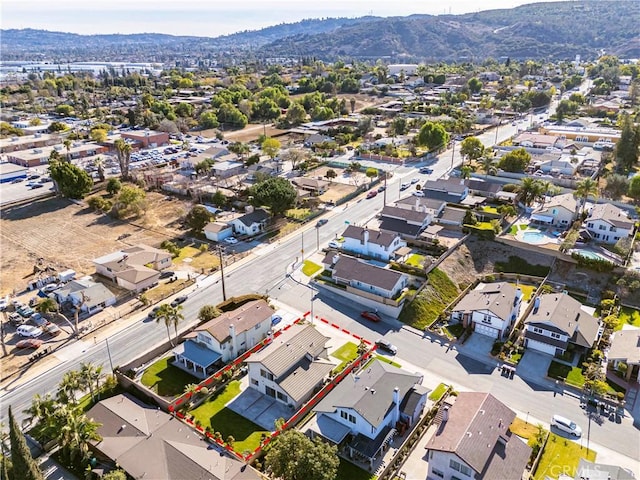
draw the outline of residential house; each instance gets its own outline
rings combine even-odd
[[[422,209],[416,210],[394,206],[385,206],[380,214],[380,222],[379,229],[387,233],[398,235],[404,238],[416,238],[432,221],[436,214],[435,210]]]
[[[269,213],[263,209],[256,209],[230,221],[229,224],[232,226],[234,233],[241,235],[254,236],[264,231],[264,229],[270,217]]]
[[[219,161],[211,166],[211,174],[217,178],[223,179],[232,177],[239,174],[244,171],[244,162],[235,161],[236,155],[232,154],[233,159]]]
[[[20,150],[7,153],[6,157],[9,162],[29,168],[48,164],[52,151],[57,151],[63,159],[68,157],[72,160],[89,157],[105,153],[109,150],[105,147],[93,142],[73,142],[68,150],[64,146],[60,145],[45,146],[28,150]]]
[[[609,203],[603,203],[601,204],[596,204],[591,210],[584,223],[591,236],[597,241],[609,244],[615,244],[618,240],[629,237],[633,232],[635,228],[634,222],[630,219],[625,211],[614,205]]]
[[[204,478],[212,480],[261,480],[260,474],[251,467],[216,449],[200,435],[186,425],[155,406],[145,404],[136,398],[125,393],[100,401],[87,412],[87,416],[98,423],[99,441],[93,441],[91,448],[100,464],[111,463],[114,469],[122,468],[130,478],[143,479],[182,480],[186,478]]]
[[[314,195],[321,195],[325,193],[330,183],[325,180],[315,178],[303,177],[296,177],[291,179],[291,183],[295,185],[299,189],[309,192]]]
[[[610,465],[591,462],[581,457],[574,477],[566,477],[561,474],[559,480],[615,480],[635,480],[636,478],[635,474],[630,470],[616,465]]]
[[[541,207],[535,210],[531,215],[530,220],[546,225],[552,225],[561,228],[569,228],[576,217],[577,202],[572,193],[567,193],[552,197]]]
[[[441,200],[448,203],[461,203],[466,198],[469,193],[469,188],[465,184],[464,179],[450,178],[449,179],[429,180],[424,183],[422,190],[426,198]]]
[[[566,176],[574,176],[585,159],[585,155],[562,155],[558,158],[546,160],[537,163],[537,168],[546,174],[549,174],[553,176],[565,175]]]
[[[140,292],[158,283],[160,272],[170,267],[172,263],[172,257],[169,252],[140,244],[98,258],[93,260],[96,267],[96,273],[100,274],[113,281],[121,287],[131,291]]]
[[[311,437],[318,435],[332,443],[338,445],[342,443],[349,434],[353,439],[347,444],[350,457],[366,461],[371,464],[383,453],[386,446],[396,433],[396,429],[403,426],[410,427],[419,419],[426,403],[429,390],[421,385],[422,377],[375,359],[363,370],[354,375],[348,375],[323,399],[313,409],[317,416],[309,425],[309,433]]]
[[[561,140],[572,140],[578,143],[593,143],[602,142],[615,144],[620,138],[621,133],[619,129],[596,126],[588,126],[560,125],[550,124],[539,127],[539,133],[547,135],[552,135],[557,137]]]
[[[204,227],[203,231],[207,239],[216,242],[220,242],[229,237],[233,235],[233,230],[232,226],[226,223],[219,221],[214,221],[209,223]]]
[[[81,279],[71,281],[67,283],[53,292],[56,302],[60,305],[68,303],[80,308],[80,311],[91,315],[103,309],[116,303],[116,297],[105,285],[95,282],[89,276]]]
[[[469,189],[471,194],[492,198],[497,198],[499,192],[501,192],[504,185],[501,183],[482,180],[476,179],[466,179],[465,184]]]
[[[462,227],[467,211],[466,209],[447,206],[444,209],[442,213],[437,220],[439,224],[455,227]]]
[[[489,393],[472,392],[460,392],[457,397],[448,397],[436,418],[440,418],[438,428],[425,447],[428,465],[427,480],[460,480],[464,478],[522,480],[532,449],[521,439],[508,429],[516,416],[514,412]]]
[[[304,141],[304,146],[308,148],[312,148],[319,144],[336,142],[333,138],[329,136],[317,133],[314,133],[307,136]]]
[[[326,343],[330,339],[324,336],[311,325],[293,324],[289,329],[275,339],[262,350],[250,356],[246,361],[248,367],[249,387],[280,402],[291,406],[294,411],[314,395],[324,383],[336,365],[328,359]]]
[[[337,284],[348,286],[347,291],[378,301],[397,298],[408,283],[408,278],[406,274],[392,270],[379,267],[346,255],[341,255],[334,252],[329,252],[323,261],[324,268],[332,273],[332,278]]]
[[[435,216],[441,215],[446,206],[446,201],[430,198],[412,196],[408,196],[395,202],[395,206],[399,208],[403,208],[411,210],[418,210],[429,211],[431,210],[435,212]]]
[[[599,335],[600,322],[583,308],[582,304],[567,294],[561,293],[544,294],[534,298],[534,306],[525,321],[525,347],[553,355],[561,355],[566,351],[570,344],[582,349],[588,349],[593,346]]]
[[[400,236],[393,233],[349,225],[342,235],[344,239],[342,246],[342,250],[351,253],[388,261],[395,257],[394,252],[399,248],[406,246],[406,242],[402,240]]]
[[[558,135],[548,135],[532,132],[522,132],[513,139],[513,145],[528,148],[536,148],[540,149],[551,148],[556,148],[559,140]]]
[[[611,336],[611,344],[606,355],[608,363],[611,368],[616,369],[623,363],[626,365],[625,380],[628,382],[640,382],[640,329],[637,328],[621,329]]]
[[[187,340],[175,348],[173,352],[176,358],[174,364],[199,378],[205,378],[214,373],[217,365],[227,363],[264,340],[271,330],[271,318],[275,312],[265,300],[254,300],[232,311],[223,313],[219,316],[196,327]]]
[[[518,317],[523,296],[521,290],[506,282],[489,283],[479,283],[477,287],[465,295],[452,310],[451,319],[461,323],[465,327],[472,327],[474,332],[498,339],[502,339],[509,335]]]

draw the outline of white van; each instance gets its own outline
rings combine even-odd
[[[554,415],[551,422],[551,426],[555,426],[559,430],[574,436],[577,437],[581,437],[582,432],[581,428],[572,421],[564,417],[558,415]]]
[[[39,328],[34,326],[28,325],[22,325],[17,328],[16,333],[21,336],[26,337],[30,337],[34,338],[42,335],[43,331]]]

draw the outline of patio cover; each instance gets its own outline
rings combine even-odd
[[[204,368],[205,369],[216,362],[221,358],[221,354],[213,351],[192,340],[188,340],[174,348],[172,352],[177,356],[180,356]]]
[[[349,427],[324,414],[320,414],[315,417],[315,421],[309,422],[309,429],[337,445],[341,443],[351,430]]]
[[[530,220],[534,220],[547,223],[552,223],[554,219],[553,217],[539,214],[532,214],[530,218],[532,219]]]
[[[376,437],[375,439],[371,439],[359,433],[349,446],[353,450],[365,457],[373,460],[376,456],[380,449],[391,441],[396,432],[397,431],[387,424]]]

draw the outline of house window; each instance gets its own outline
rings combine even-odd
[[[280,392],[277,392],[277,399],[282,401],[283,402],[288,402],[288,397]]]
[[[472,472],[470,468],[456,461],[457,460],[450,459],[450,468],[463,474],[467,476],[471,476]],[[452,479],[454,478],[456,477],[452,477]]]
[[[255,330],[259,330],[259,329],[261,325],[259,322],[255,327]]]
[[[551,336],[553,338],[560,339],[561,337],[561,335],[557,333],[553,333],[552,331]]]
[[[434,468],[432,470],[433,475],[434,475],[440,478],[444,478],[444,473]]]
[[[533,332],[535,333],[542,334],[543,332],[543,330],[542,329],[537,327],[533,327]]]
[[[606,226],[604,225],[599,225],[598,229],[601,230],[606,230]]]
[[[597,240],[598,239],[600,238],[600,234],[599,233],[595,233],[594,236]]]
[[[261,369],[260,373],[262,377],[269,379],[267,380],[273,381],[274,379],[274,378],[273,374],[270,373],[262,369]]]
[[[588,228],[593,228],[594,226],[595,225],[591,222],[590,222],[587,224]]]
[[[349,414],[348,417],[349,422],[354,423],[355,425],[356,421],[356,417],[353,415]]]
[[[347,412],[343,411],[341,411],[340,414],[343,419],[348,419],[348,415]]]
[[[251,381],[252,385],[257,386],[259,386],[259,381],[255,379],[252,379]]]
[[[483,323],[491,324],[491,318],[490,316],[485,314],[483,319],[482,320]]]
[[[616,228],[615,226],[611,226],[609,229],[609,231],[614,232],[616,232]]]
[[[371,434],[375,434],[376,432],[376,427],[372,426],[371,429]]]

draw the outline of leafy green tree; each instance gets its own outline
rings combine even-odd
[[[90,192],[93,185],[93,180],[82,168],[67,162],[54,161],[50,163],[49,167],[52,180],[56,183],[58,191],[63,195],[69,198],[78,199],[82,199],[86,194]]]
[[[528,206],[532,204],[534,200],[540,196],[542,192],[543,188],[542,183],[538,179],[534,179],[529,177],[523,179],[517,190],[520,198],[520,200],[523,204]]]
[[[90,133],[90,139],[98,143],[102,143],[106,141],[107,139],[107,131],[103,129],[98,128],[96,129],[92,129]]]
[[[288,123],[294,126],[298,125],[304,122],[307,118],[307,114],[304,108],[301,104],[297,102],[293,102],[287,111],[285,118]]]
[[[184,102],[181,102],[175,109],[175,113],[180,117],[192,117],[194,112],[194,108],[192,104]]]
[[[278,154],[279,150],[281,147],[281,143],[277,139],[268,137],[264,139],[261,145],[262,151],[272,159],[274,159]]]
[[[196,234],[201,233],[206,225],[211,222],[214,216],[207,208],[202,205],[195,205],[188,213],[185,219],[186,223],[192,231]]]
[[[216,115],[213,111],[206,111],[201,113],[199,117],[199,126],[203,129],[208,129],[217,128],[220,124]]]
[[[77,409],[61,408],[58,414],[63,418],[61,427],[58,434],[57,441],[65,455],[73,462],[78,458],[83,462],[89,461],[90,453],[90,446],[92,441],[97,441],[101,440],[98,430],[101,424],[94,421]]]
[[[71,105],[63,104],[62,104],[57,106],[55,110],[57,114],[58,114],[65,117],[69,117],[73,115],[75,113],[73,108]]]
[[[120,217],[126,214],[130,213],[138,215],[144,210],[146,195],[145,191],[139,187],[132,185],[124,185],[120,191],[115,201],[114,208],[116,214]]]
[[[102,480],[127,480],[127,475],[125,474],[127,473],[122,470],[113,470],[103,476],[102,475]]]
[[[628,115],[624,115],[621,123],[622,125],[621,136],[616,145],[615,152],[617,160],[622,166],[628,170],[635,166],[638,160],[638,151],[640,140],[637,136],[631,119]]]
[[[461,143],[461,147],[460,150],[461,154],[468,158],[470,160],[474,161],[478,159],[483,155],[485,147],[480,140],[476,137],[466,137]]]
[[[212,197],[212,203],[217,207],[221,207],[225,205],[227,201],[227,199],[223,193],[219,190],[216,190]]]
[[[504,155],[500,158],[498,166],[505,171],[510,172],[515,172],[520,173],[524,171],[531,159],[531,155],[523,148],[519,148]]]
[[[590,178],[586,178],[578,183],[575,190],[574,195],[579,200],[577,208],[584,210],[587,200],[589,196],[597,196],[598,192],[598,183]]]
[[[156,313],[156,323],[164,322],[167,329],[167,333],[172,346],[174,345],[170,333],[170,327],[173,326],[175,331],[175,336],[177,339],[177,331],[178,325],[184,318],[181,304],[175,307],[166,303],[160,306]]]
[[[65,123],[61,122],[54,121],[49,125],[48,130],[51,133],[55,133],[64,131],[68,129],[69,128]]]
[[[473,94],[475,94],[480,92],[483,86],[482,82],[481,82],[478,78],[474,77],[468,80],[467,85],[469,89],[469,91]]]
[[[81,362],[80,367],[79,374],[81,385],[89,389],[91,396],[93,400],[97,399],[97,394],[99,390],[103,367],[99,365],[97,366],[90,362]]]
[[[297,196],[296,190],[287,179],[279,177],[272,177],[253,186],[251,190],[254,197],[254,204],[258,206],[264,205],[268,207],[273,215],[277,216],[282,214],[287,210],[294,206]]]
[[[265,459],[265,466],[274,478],[279,478],[283,480],[335,480],[340,461],[337,455],[337,447],[317,438],[312,440],[298,430],[288,430],[277,437],[271,445]]]
[[[11,449],[12,471],[13,478],[23,480],[44,480],[44,476],[33,458],[27,445],[26,440],[15,419],[10,405],[8,411],[10,432],[9,433]]]
[[[107,193],[113,196],[117,194],[122,188],[122,184],[120,180],[116,178],[110,178],[107,184],[106,189]]]
[[[366,169],[365,174],[371,181],[376,178],[379,174],[379,173],[378,169],[371,167],[370,167]]]
[[[219,122],[225,124],[238,128],[243,128],[247,125],[248,121],[247,116],[242,113],[239,109],[232,104],[228,103],[224,103],[219,107],[217,114],[217,118]]]
[[[444,147],[449,141],[449,135],[441,123],[426,122],[421,128],[417,136],[417,141],[418,145],[425,146],[430,151],[435,149]]]
[[[36,306],[35,310],[47,318],[50,313],[59,311],[59,306],[57,302],[56,302],[54,298],[48,297],[49,298],[42,299]]]
[[[633,176],[629,183],[628,195],[637,201],[640,200],[640,175]]]
[[[325,175],[325,177],[329,179],[331,183],[337,176],[337,173],[332,169],[328,169]]]
[[[624,195],[626,194],[629,188],[629,181],[627,177],[623,175],[617,174],[611,174],[606,177],[606,185],[604,190],[608,195],[611,199],[616,200],[620,199]]]
[[[198,319],[203,322],[211,320],[220,316],[222,312],[214,305],[205,305],[200,308],[198,315]]]

